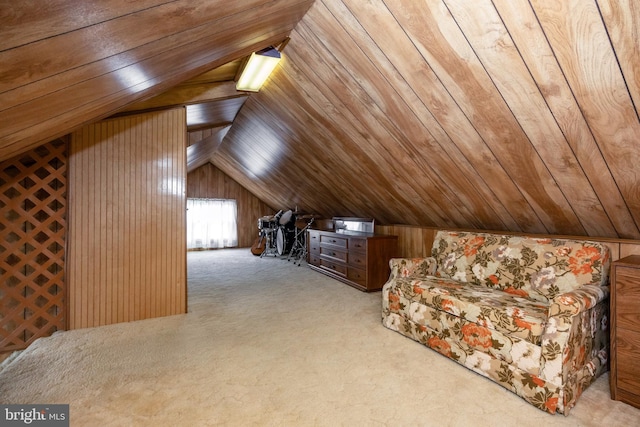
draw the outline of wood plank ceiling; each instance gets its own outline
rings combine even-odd
[[[294,207],[324,215],[370,216],[385,224],[408,224],[631,238],[640,238],[640,150],[640,125],[637,107],[640,103],[640,3],[629,0],[367,0],[318,0],[296,27],[284,52],[285,59],[260,93],[247,100],[211,162],[272,206]]]
[[[0,9],[3,25],[0,47],[0,63],[13,65],[0,69],[0,159],[113,113],[145,107],[131,104],[174,87],[145,106],[150,109],[159,98],[164,105],[191,104],[191,117],[200,121],[190,125],[189,170],[209,161],[269,205],[303,210],[324,216],[347,215],[373,217],[380,223],[456,227],[640,239],[639,145],[640,65],[640,4],[632,0],[451,0],[180,1],[147,0],[134,3],[110,0],[104,10],[86,14],[82,1],[76,0],[78,20],[58,21],[54,9],[28,16],[20,1],[11,13]],[[240,58],[252,51],[278,42],[290,34],[281,64],[260,92],[249,97],[235,92],[232,80]],[[122,41],[122,29],[133,22],[140,31]],[[123,72],[143,68],[147,77],[123,79]],[[227,64],[211,74],[200,73]]]
[[[0,152],[0,161],[66,134],[81,126],[117,113],[132,103],[161,93],[190,78],[284,40],[311,5],[314,0],[247,0],[230,2],[225,0],[112,0],[89,2],[82,0],[71,0],[63,2],[40,2],[34,1],[0,2]]]
[[[186,106],[187,118],[188,145],[187,152],[187,170],[190,172],[210,161],[232,124],[240,109],[248,97],[249,93],[236,91],[235,80],[244,63],[244,58],[230,62],[184,82],[166,92],[146,100],[132,104],[121,110],[118,114],[128,114],[157,109],[181,106]]]

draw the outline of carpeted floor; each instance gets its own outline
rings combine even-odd
[[[610,399],[607,374],[586,391],[568,417],[547,415],[501,387],[430,350],[383,327],[380,321],[380,293],[366,294],[317,273],[276,258],[256,258],[246,249],[188,253],[189,314],[60,333],[35,342],[28,350],[6,360],[0,369],[0,403],[70,403],[71,426],[498,426],[631,426],[640,424],[640,410]]]

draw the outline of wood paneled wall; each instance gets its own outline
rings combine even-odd
[[[72,134],[69,165],[69,230],[67,271],[69,295],[69,325],[71,329],[104,325],[186,312],[186,201],[185,190],[186,168],[186,114],[184,109],[169,110],[108,120],[85,127]]]
[[[442,228],[413,226],[403,225],[380,225],[376,227],[376,233],[394,235],[398,235],[398,247],[399,257],[410,258],[418,258],[431,256],[431,250],[436,232]],[[603,243],[610,248],[613,261],[631,255],[640,255],[640,240],[590,237],[565,235],[536,234],[526,233],[526,235],[540,237],[565,238],[580,240],[589,240]],[[509,235],[520,234],[524,234],[507,231],[495,231],[464,229],[447,228],[447,230],[470,231],[497,233]]]
[[[187,197],[200,198],[214,198],[233,199],[237,200],[238,222],[238,247],[251,247],[258,235],[257,219],[266,215],[272,215],[277,211],[260,200],[239,184],[210,163],[206,164],[189,173],[187,179]]]

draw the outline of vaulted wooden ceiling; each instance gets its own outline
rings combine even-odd
[[[283,42],[314,0],[247,0],[230,2],[225,0],[105,0],[98,2],[68,0],[55,2],[28,1],[0,2],[0,159],[4,159],[66,134],[81,126],[123,111],[133,103],[162,93],[184,81],[244,57],[257,50]],[[231,94],[229,84],[207,88],[209,94],[198,93],[203,86],[185,89],[193,98],[210,99]]]
[[[66,21],[52,18],[59,10],[28,15],[19,2],[13,11],[0,10],[3,25],[0,49],[0,77],[0,155],[1,159],[111,114],[141,108],[132,104],[153,95],[174,99],[166,104],[204,105],[192,108],[192,117],[201,120],[190,129],[190,168],[210,161],[272,207],[294,207],[325,216],[346,215],[373,217],[380,223],[408,224],[613,237],[640,238],[640,122],[637,107],[640,103],[640,5],[632,0],[416,0],[214,1],[109,0],[103,11],[74,10],[78,19]],[[284,59],[259,94],[236,94],[231,77],[240,59],[253,50],[281,42],[288,35],[291,39],[283,52]],[[141,27],[135,38],[122,36],[126,20],[164,23]],[[143,70],[146,77],[136,78],[119,70]],[[55,52],[70,50],[61,57],[45,55],[55,47]],[[225,65],[212,75],[203,72]],[[227,77],[219,77],[226,66]]]
[[[640,104],[640,4],[630,0],[368,0],[318,0],[296,27],[284,52],[285,61],[258,95],[249,98],[211,161],[259,197],[278,206],[296,206],[325,215],[373,216],[380,222],[598,236],[640,237],[640,125],[637,108]]]

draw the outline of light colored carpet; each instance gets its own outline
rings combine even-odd
[[[640,410],[610,399],[607,374],[601,378],[583,394],[568,417],[547,415],[501,387],[430,350],[380,325],[380,293],[366,294],[308,269],[276,258],[256,258],[246,249],[188,253],[189,314],[95,328],[56,333],[51,337],[36,341],[30,348],[4,362],[0,372],[0,403],[70,403],[71,426],[472,426],[631,426],[640,424]]]

